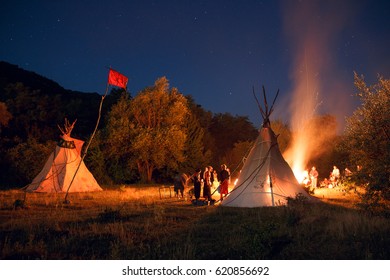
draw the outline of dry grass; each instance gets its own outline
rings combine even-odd
[[[14,201],[23,200],[24,193],[16,190],[0,192],[0,259],[388,259],[390,255],[390,224],[388,219],[363,213],[353,207],[356,197],[352,194],[339,193],[335,190],[323,190],[316,192],[316,196],[327,203],[310,204],[299,203],[290,207],[262,208],[247,209],[212,206],[193,206],[189,199],[169,198],[169,191],[155,186],[123,186],[115,189],[107,189],[102,192],[69,194],[70,204],[64,204],[64,194],[27,194],[24,207],[18,207]]]
[[[360,202],[359,196],[358,193],[353,191],[347,192],[341,189],[335,188],[319,188],[314,190],[314,196],[320,199],[324,202],[331,204],[347,207],[345,208],[352,208],[356,209],[356,204]]]

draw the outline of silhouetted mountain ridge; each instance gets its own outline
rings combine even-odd
[[[96,93],[90,93],[77,91],[73,90],[69,90],[65,89],[56,82],[34,72],[26,70],[17,66],[4,61],[0,61],[0,94],[4,93],[5,88],[8,84],[23,83],[27,87],[33,90],[40,90],[44,94],[51,94],[55,93],[60,94],[86,94],[99,95]]]
[[[75,127],[75,136],[86,137],[92,132],[96,122],[101,95],[97,93],[90,93],[64,89],[63,87],[56,82],[34,72],[23,69],[16,65],[11,64],[0,60],[0,102],[6,103],[8,109],[13,117],[9,126],[5,130],[9,137],[17,136],[24,140],[30,134],[29,127],[37,127],[45,130],[49,129],[54,132],[44,135],[47,137],[55,137],[58,133],[57,124],[63,124],[65,116],[71,120],[77,119],[77,124]],[[109,108],[109,101],[103,108],[104,114]]]

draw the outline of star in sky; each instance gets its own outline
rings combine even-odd
[[[388,33],[389,19],[389,1],[350,0],[328,1],[311,0],[295,1],[226,1],[222,0],[202,1],[173,0],[169,1],[75,1],[15,1],[5,0],[0,11],[0,59],[15,64],[51,79],[68,89],[103,94],[107,80],[107,67],[111,66],[131,78],[128,87],[132,95],[153,84],[157,78],[164,76],[185,95],[192,95],[197,103],[214,113],[228,112],[234,115],[246,115],[258,127],[261,122],[261,116],[253,101],[252,86],[259,92],[263,84],[271,96],[280,88],[280,93],[273,116],[288,121],[292,113],[289,106],[299,83],[297,69],[301,69],[304,62],[302,50],[307,49],[307,62],[310,66],[310,73],[301,72],[316,81],[316,91],[324,101],[318,113],[336,114],[340,122],[357,107],[353,100],[353,71],[365,75],[369,83],[375,82],[378,74],[388,77],[390,71],[387,57],[390,46]],[[333,105],[343,103],[343,109]]]

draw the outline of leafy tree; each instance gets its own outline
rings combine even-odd
[[[186,161],[180,164],[180,172],[191,172],[198,168],[204,167],[211,164],[211,160],[212,156],[211,149],[214,143],[214,141],[210,136],[208,132],[208,127],[212,116],[211,112],[205,111],[201,106],[196,104],[191,96],[186,96],[190,112],[186,121],[187,135],[187,139],[185,147],[185,156],[187,159]]]
[[[98,130],[89,147],[87,156],[84,159],[85,164],[94,176],[97,181],[101,184],[111,184],[112,181],[107,170],[108,169],[106,165],[104,150],[104,144],[101,130],[100,132]],[[87,143],[85,143],[83,148],[85,148]]]
[[[31,90],[23,85],[22,83],[18,83],[14,84],[10,84],[6,89],[6,97],[9,97],[6,101],[8,111],[15,117],[11,119],[10,124],[9,135],[17,135],[24,141],[31,137],[36,138],[39,142],[44,142],[48,139],[55,139],[57,136],[57,123],[64,120],[64,116],[61,112],[61,104],[59,96],[54,96],[42,95],[39,90]]]
[[[221,161],[226,164],[230,168],[231,176],[233,177],[237,177],[239,173],[239,172],[242,168],[246,158],[249,154],[251,148],[252,148],[254,141],[241,141],[236,143],[235,143],[233,148],[229,151],[225,153],[225,155],[222,159]]]
[[[13,116],[12,115],[8,110],[6,104],[2,102],[0,102],[0,140],[1,138],[0,145],[0,170],[2,170],[2,172],[0,172],[0,188],[3,184],[7,184],[9,182],[6,182],[9,177],[9,172],[7,172],[9,168],[9,163],[6,159],[7,152],[8,146],[8,142],[10,142],[10,140],[7,136],[2,133],[3,129],[1,128],[6,127],[7,127],[9,122]]]
[[[249,120],[247,116],[233,116],[229,113],[220,113],[215,115],[212,119],[209,129],[210,132],[215,141],[216,144],[213,151],[214,157],[214,164],[218,164],[222,163],[222,158],[233,149],[235,143],[246,141],[251,141],[255,140],[258,134],[257,130]]]
[[[104,151],[106,160],[110,163],[107,170],[111,178],[116,182],[126,181],[130,179],[127,170],[131,170],[136,167],[133,161],[133,154],[131,146],[133,138],[133,125],[131,121],[131,98],[127,95],[122,95],[118,102],[112,106],[111,110],[108,115],[105,133],[106,143]]]
[[[183,173],[193,172],[196,168],[203,167],[210,164],[211,152],[206,147],[206,150],[203,143],[205,131],[194,114],[190,114],[186,120],[186,128],[187,140],[185,144],[184,153],[187,160],[180,164],[180,168],[179,172],[185,172]]]
[[[390,200],[390,119],[390,81],[379,77],[378,83],[370,87],[366,85],[363,76],[359,77],[355,72],[354,83],[357,90],[357,94],[360,99],[362,104],[347,120],[347,124],[345,132],[345,140],[342,144],[343,149],[349,152],[350,162],[356,166],[362,166],[361,170],[355,176],[356,182],[365,185],[366,193],[363,198],[368,203],[378,202],[381,199]]]
[[[1,127],[3,126],[7,126],[9,122],[12,117],[11,113],[7,110],[7,107],[5,103],[1,102],[0,103],[0,133],[1,131]]]
[[[272,121],[271,124],[272,129],[277,136],[278,145],[281,152],[282,153],[286,150],[291,140],[291,132],[288,126],[281,121],[283,120],[274,120],[276,121]]]
[[[131,144],[131,148],[142,180],[149,182],[152,180],[152,174],[155,169],[165,167],[174,169],[178,169],[178,162],[185,162],[184,150],[187,138],[185,126],[185,120],[189,113],[188,108],[187,101],[184,96],[180,94],[176,88],[169,89],[169,83],[165,76],[156,80],[154,86],[146,88],[135,97],[131,103],[132,127],[132,134],[134,137]]]
[[[24,185],[32,181],[33,178],[39,173],[56,144],[52,141],[48,141],[44,144],[38,143],[35,138],[30,137],[27,141],[19,144],[12,148],[8,150],[7,155],[7,159],[9,163],[9,172],[11,172],[7,175],[13,177],[13,184],[22,184]]]
[[[178,169],[178,163],[185,161],[184,149],[187,138],[186,129],[186,119],[189,113],[187,102],[186,98],[178,92],[176,88],[169,89],[169,83],[165,76],[156,80],[154,85],[143,90],[135,97],[131,100],[127,97],[122,97],[117,104],[112,107],[109,118],[107,130],[108,132],[107,140],[109,145],[110,155],[115,158],[118,162],[124,161],[131,169],[135,163],[143,182],[151,182],[153,171],[161,168]]]

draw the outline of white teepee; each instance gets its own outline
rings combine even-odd
[[[270,110],[269,111],[264,91],[265,110],[258,104],[264,121],[262,127],[259,131],[259,135],[248,156],[240,173],[235,187],[225,199],[221,203],[222,206],[242,207],[256,207],[285,205],[288,198],[296,198],[297,194],[301,194],[309,200],[313,200],[298,182],[288,164],[284,159],[279,149],[276,136],[272,130],[270,124],[269,117],[273,110],[273,106],[278,94],[276,96]]]
[[[54,151],[52,152],[40,173],[33,179],[32,183],[27,186],[26,191],[29,192],[67,192],[69,187],[69,192],[79,192],[102,191],[102,189],[84,163],[80,155],[82,146],[84,142],[80,140],[70,137],[70,133],[74,126],[75,122],[70,126],[66,119],[65,132],[60,128],[63,134]]]

